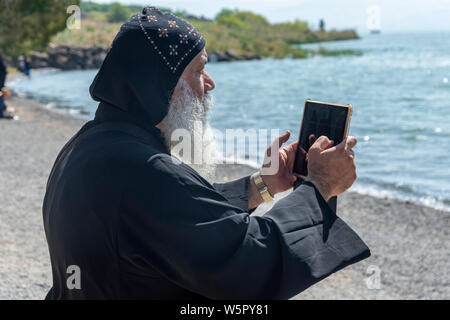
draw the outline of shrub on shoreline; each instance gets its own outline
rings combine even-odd
[[[292,45],[297,44],[359,38],[354,30],[335,31],[312,31],[307,23],[297,20],[293,22],[279,23],[272,24],[263,16],[247,11],[224,9],[213,20],[192,16],[183,11],[175,13],[186,19],[203,34],[207,41],[206,48],[208,52],[218,52],[233,51],[239,56],[249,55],[263,57],[286,58],[305,58],[312,54],[332,55],[343,54],[352,54],[348,52],[329,52],[325,50],[313,52]],[[120,28],[121,23],[111,23],[107,21],[110,14],[106,9],[109,5],[100,5],[100,7],[96,4],[91,7],[97,10],[86,11],[81,26],[81,30],[65,30],[56,35],[52,40],[53,45],[68,45],[78,47],[100,46],[107,49]],[[90,8],[90,3],[82,2],[82,7]]]
[[[202,33],[206,40],[206,51],[211,52],[219,52],[232,51],[238,56],[251,56],[280,58],[305,58],[311,55],[322,55],[357,54],[350,50],[330,51],[323,49],[312,51],[301,48],[298,44],[337,40],[354,39],[359,37],[354,30],[335,31],[312,31],[307,23],[299,20],[292,22],[278,23],[272,24],[263,16],[247,11],[224,9],[212,20],[190,15],[184,11],[174,12],[187,20]],[[95,10],[84,10],[84,18],[81,25],[81,30],[65,30],[52,38],[52,45],[65,45],[77,47],[86,47],[97,46],[108,48],[120,28],[121,22],[114,23],[108,22],[111,12],[106,8],[116,8],[112,5],[100,5],[82,1],[82,6]],[[127,6],[126,10],[132,11]]]

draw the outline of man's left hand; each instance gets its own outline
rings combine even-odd
[[[271,145],[267,148],[265,156],[266,157],[264,163],[268,163],[266,161],[271,154],[271,150],[278,150],[278,171],[274,174],[266,174],[268,175],[261,174],[261,176],[268,189],[269,193],[273,196],[278,193],[285,191],[292,187],[297,178],[293,172],[293,168],[298,145],[298,140],[282,148],[281,147],[285,142],[289,140],[290,135],[290,131],[286,131],[285,133],[274,140]],[[263,169],[261,173],[265,173]]]

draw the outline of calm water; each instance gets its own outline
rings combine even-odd
[[[214,97],[216,102],[210,116],[212,126],[218,129],[235,128],[249,129],[274,128],[292,131],[291,143],[297,138],[303,105],[306,98],[339,103],[351,103],[355,107],[349,132],[358,138],[359,142],[355,150],[359,178],[352,189],[361,193],[409,200],[450,211],[450,33],[368,35],[360,40],[343,41],[323,44],[327,48],[359,49],[363,52],[362,56],[317,57],[303,60],[280,60],[268,59],[256,61],[208,64],[207,69],[216,82]],[[38,99],[54,107],[62,108],[75,115],[90,118],[98,105],[89,98],[88,89],[96,71],[74,71],[67,72],[40,74],[29,80],[18,80],[9,86],[24,95]],[[253,155],[249,160],[261,163],[260,158]],[[246,158],[245,150],[239,150],[241,158]]]

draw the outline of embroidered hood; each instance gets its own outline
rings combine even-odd
[[[89,90],[92,98],[100,103],[97,110],[95,119],[99,121],[128,121],[139,125],[153,132],[155,127],[167,114],[171,96],[179,79],[185,68],[190,62],[205,46],[205,39],[196,31],[194,27],[182,19],[170,13],[164,13],[154,7],[147,7],[142,10],[142,13],[133,15],[121,28],[116,36],[108,53]]]

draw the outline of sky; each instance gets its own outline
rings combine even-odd
[[[450,31],[450,0],[274,0],[167,0],[114,0],[126,4],[151,5],[179,9],[183,9],[190,13],[212,18],[223,8],[246,10],[261,14],[271,22],[283,22],[298,19],[308,22],[313,28],[317,28],[319,20],[323,18],[326,24],[326,28],[346,29],[351,28],[361,33],[368,33],[367,21],[376,21],[382,31],[387,33],[396,32],[437,31]],[[93,0],[99,3],[109,3],[113,0]]]

